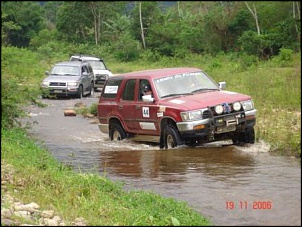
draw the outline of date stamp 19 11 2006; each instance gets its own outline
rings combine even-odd
[[[271,210],[273,207],[273,205],[271,201],[254,201],[250,203],[247,201],[235,201],[237,202],[231,201],[226,201],[226,209],[228,210],[232,210],[236,209],[241,210],[246,210],[250,209],[255,210]]]

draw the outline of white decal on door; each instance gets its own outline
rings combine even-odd
[[[149,118],[150,117],[149,112],[149,107],[143,107],[142,109],[143,117]]]

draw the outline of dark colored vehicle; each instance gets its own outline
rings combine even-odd
[[[42,80],[42,84],[41,82],[42,97],[61,96],[67,97],[68,96],[75,96],[81,99],[85,95],[93,95],[94,91],[94,77],[92,68],[89,63],[77,61],[68,61],[64,62],[60,62],[56,64],[52,67],[51,72],[47,71],[44,73],[48,76]]]
[[[194,68],[166,68],[162,69],[158,69],[134,72],[122,74],[109,78],[105,84],[99,99],[98,108],[99,129],[103,133],[108,133],[111,140],[120,140],[128,138],[138,141],[155,142],[159,144],[161,148],[171,148],[182,145],[195,146],[205,143],[224,140],[232,140],[234,144],[245,143],[254,143],[255,139],[254,126],[256,122],[256,111],[251,97],[247,95],[224,90],[226,86],[226,82],[217,83],[204,72],[200,69]],[[149,85],[153,94],[144,95],[144,90]]]

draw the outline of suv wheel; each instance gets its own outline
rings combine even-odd
[[[78,97],[80,100],[83,96],[83,88],[81,84],[79,87],[78,93]]]
[[[89,96],[90,94],[90,96],[94,96],[94,90],[95,92],[94,87],[94,83],[91,83],[90,90]]]
[[[175,126],[171,125],[167,125],[164,131],[164,147],[167,149],[173,148],[178,146],[182,144],[182,141],[178,131]]]
[[[126,133],[120,124],[116,122],[115,122],[111,125],[109,134],[111,142],[112,141],[117,141],[122,140],[126,138]]]
[[[252,127],[250,128],[246,128],[244,132],[236,133],[234,137],[233,136],[232,140],[235,145],[239,145],[243,143],[247,143],[254,144],[255,142],[255,135],[254,128]]]

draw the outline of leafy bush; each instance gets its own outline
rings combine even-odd
[[[128,62],[137,60],[139,56],[139,42],[130,37],[130,35],[126,33],[126,34],[121,37],[119,41],[115,43],[113,47],[115,55],[114,53],[114,55],[117,60],[124,62]]]
[[[97,116],[97,108],[98,104],[96,103],[94,103],[90,106],[89,111],[89,112],[95,116]]]
[[[280,51],[279,55],[274,57],[273,59],[273,63],[274,62],[283,67],[292,67],[293,65],[293,50],[289,49],[281,48]]]
[[[36,99],[40,94],[38,81],[40,80],[39,75],[45,75],[42,73],[43,61],[41,64],[37,64],[39,61],[38,55],[26,49],[13,47],[2,47],[1,62],[2,62],[1,75],[1,99],[2,113],[1,124],[2,128],[11,128],[19,125],[19,119],[26,115],[26,111],[22,107],[32,103],[36,103]],[[36,67],[31,67],[34,65]]]

